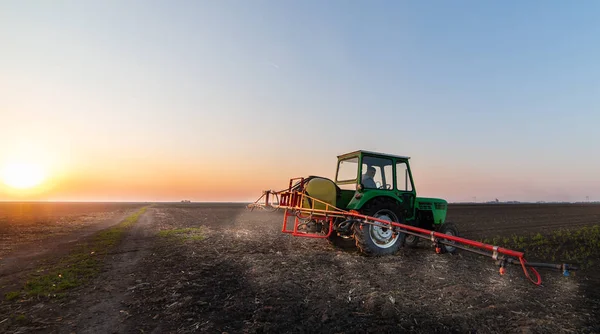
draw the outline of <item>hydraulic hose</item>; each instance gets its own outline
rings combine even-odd
[[[531,267],[530,268],[537,278],[537,281],[534,281],[530,276],[528,271],[526,267],[526,260],[522,257],[519,258],[519,259],[524,272],[526,276],[530,281],[536,285],[541,285],[541,277],[540,275],[535,268]]]

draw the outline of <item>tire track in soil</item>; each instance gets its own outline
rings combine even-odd
[[[107,229],[120,223],[135,210],[130,210],[119,215],[82,228],[74,231],[66,235],[56,238],[49,238],[36,243],[24,244],[4,258],[0,260],[0,292],[2,295],[6,292],[14,288],[15,284],[20,285],[23,280],[23,276],[32,270],[41,266],[41,264],[50,259],[63,256],[73,249],[76,244],[98,232]]]
[[[152,226],[155,224],[154,209],[149,208],[131,228],[116,250],[113,257],[107,260],[108,268],[95,281],[89,292],[84,290],[77,304],[77,310],[81,310],[81,313],[77,314],[70,326],[65,326],[57,332],[61,333],[120,333],[128,331],[125,323],[129,316],[124,303],[130,292],[130,287],[135,286],[138,278],[136,274],[138,262],[151,253]]]

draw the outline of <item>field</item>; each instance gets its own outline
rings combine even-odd
[[[128,209],[141,207],[143,205],[136,203],[132,204],[126,203],[122,204],[108,203],[15,203],[5,202],[0,204],[0,260],[21,244],[36,244],[40,241],[49,237],[53,239],[64,236],[68,236],[74,231],[78,230],[80,234],[90,233],[104,228],[113,221],[122,219],[124,213],[128,213]]]
[[[335,249],[323,240],[296,238],[280,233],[282,213],[249,212],[240,204],[26,204],[0,204],[0,293],[0,331],[8,333],[27,332],[86,333],[107,332],[130,333],[177,333],[200,332],[218,333],[313,332],[434,332],[523,333],[600,332],[600,255],[593,245],[600,222],[600,205],[450,205],[448,219],[456,224],[465,238],[487,239],[521,247],[533,259],[551,254],[559,262],[566,256],[584,267],[567,278],[557,271],[539,269],[544,285],[536,286],[527,281],[520,267],[513,266],[501,277],[492,259],[464,252],[438,255],[424,242],[416,249],[403,249],[397,255],[379,258],[366,258],[351,250]]]

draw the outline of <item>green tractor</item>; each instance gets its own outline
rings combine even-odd
[[[451,235],[458,236],[458,231],[454,225],[446,222],[447,203],[444,199],[417,197],[409,162],[409,157],[360,150],[338,156],[337,168],[335,181],[319,177],[309,176],[305,193],[343,210],[352,210],[364,215],[430,230]],[[327,224],[320,224],[323,233],[330,235],[326,238],[335,246],[343,248],[356,246],[363,254],[375,256],[393,254],[402,246],[415,247],[420,238],[406,233],[397,233],[387,228],[340,219],[336,219],[333,224],[333,231],[329,233]],[[455,248],[444,244],[442,252],[455,252]]]
[[[248,205],[249,209],[260,208],[273,212],[284,208],[282,232],[293,236],[313,238],[327,238],[333,245],[341,247],[355,246],[365,255],[377,256],[393,254],[402,246],[415,247],[419,239],[430,240],[437,253],[452,253],[460,249],[491,257],[500,268],[499,273],[503,275],[507,264],[520,265],[528,279],[536,285],[541,285],[541,277],[534,267],[561,269],[566,277],[570,271],[578,268],[569,264],[529,263],[524,259],[524,253],[459,237],[458,229],[451,223],[446,222],[447,201],[436,198],[417,197],[408,157],[360,150],[338,156],[338,160],[335,181],[324,177],[312,176],[290,179],[288,188],[280,191],[266,190],[257,201]],[[294,218],[292,230],[287,218]]]

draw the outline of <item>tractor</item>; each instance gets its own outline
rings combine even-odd
[[[458,237],[458,231],[455,225],[446,222],[447,201],[442,199],[417,197],[409,162],[409,157],[359,150],[338,156],[335,181],[321,176],[309,176],[294,185],[290,179],[290,190],[300,191],[306,195],[301,206],[306,209],[324,209],[327,204],[338,209],[355,212],[379,219],[435,231]],[[312,235],[318,233],[323,236],[333,245],[340,248],[357,247],[362,254],[376,256],[394,254],[401,246],[416,247],[419,241],[418,236],[395,231],[391,228],[369,224],[365,225],[343,216],[336,217],[328,225],[324,215],[312,214],[303,217],[297,213],[300,223],[293,233],[298,236]],[[454,252],[455,248],[449,245],[443,245],[441,249],[445,252]],[[314,204],[312,198],[320,200]],[[286,223],[284,222],[284,232],[286,232]]]
[[[336,192],[335,203],[330,204],[345,210],[354,210],[364,215],[452,235],[458,236],[458,230],[454,224],[446,222],[447,200],[436,198],[418,197],[409,162],[410,157],[360,150],[338,156],[337,168],[335,182],[325,179],[330,184],[329,189]],[[394,254],[401,246],[416,247],[420,238],[413,235],[402,233],[394,233],[391,229],[373,225],[363,226],[359,224],[344,224],[344,219],[337,219],[333,225],[333,230],[327,238],[334,246],[345,248],[355,244],[362,253],[369,255],[379,255]],[[312,179],[309,180],[305,188],[308,195],[313,192]],[[454,252],[455,248],[444,244],[443,251]],[[318,187],[325,182],[321,181],[314,185]]]
[[[446,221],[447,201],[439,198],[417,197],[408,157],[360,150],[338,156],[335,180],[318,176],[290,178],[288,188],[280,191],[266,190],[258,200],[247,206],[252,209],[259,208],[270,211],[284,209],[282,232],[302,237],[327,239],[333,245],[340,248],[355,247],[363,254],[369,256],[379,256],[395,254],[402,246],[416,247],[420,238],[429,241],[438,253],[453,253],[460,249],[492,258],[500,268],[499,273],[503,275],[507,264],[520,265],[528,279],[536,285],[541,285],[541,278],[535,267],[541,267],[562,270],[565,276],[569,276],[569,270],[578,270],[571,264],[529,263],[524,259],[524,253],[460,237],[455,225]],[[289,227],[289,218],[294,218],[293,227]]]

